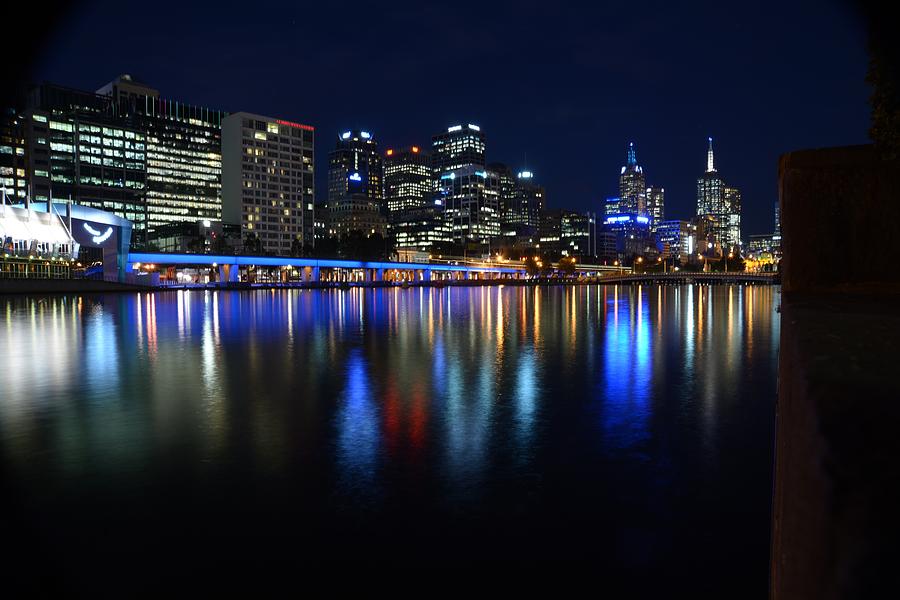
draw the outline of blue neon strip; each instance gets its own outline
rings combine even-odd
[[[128,254],[128,263],[137,263],[169,265],[201,265],[212,266],[213,262],[218,265],[261,266],[280,266],[359,269],[381,269],[445,271],[520,273],[525,271],[524,267],[520,268],[508,267],[472,267],[460,265],[431,264],[425,263],[373,262],[324,259],[255,256],[238,256],[133,252]]]

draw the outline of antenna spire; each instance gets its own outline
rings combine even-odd
[[[708,138],[709,145],[707,155],[707,172],[715,172],[714,159],[714,153],[713,148],[712,137]]]

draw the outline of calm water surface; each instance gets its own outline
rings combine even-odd
[[[97,587],[97,568],[121,578],[226,568],[259,569],[336,560],[393,566],[510,560],[526,564],[586,567],[604,580],[670,588],[682,586],[722,597],[766,595],[780,289],[773,287],[682,287],[581,286],[317,291],[191,292],[38,298],[0,297],[0,468],[5,484],[5,532],[16,536],[29,563],[60,584]]]

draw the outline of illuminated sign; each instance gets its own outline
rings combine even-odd
[[[519,173],[518,172],[518,177],[524,179],[528,178],[532,178],[533,174],[529,171],[523,171]]]
[[[344,132],[341,136],[341,138],[345,140],[350,138],[351,132],[349,131],[346,132]]]
[[[448,132],[453,132],[458,131],[462,129],[462,127],[461,125],[457,125],[448,128]]]
[[[362,179],[359,173],[355,172],[348,176],[350,180],[358,182],[362,181]]]
[[[110,238],[113,232],[113,227],[109,226],[106,231],[101,233],[101,231],[95,229],[87,223],[84,223],[83,226],[86,231],[92,236],[92,241],[96,244],[101,244]]]
[[[371,137],[370,133],[365,131],[361,131],[360,133],[361,137],[365,139],[369,139]]]
[[[445,174],[441,176],[441,179],[455,179],[455,173],[448,173],[450,174]]]
[[[637,222],[647,224],[645,223],[649,223],[649,218],[647,217],[639,216],[636,218]]]
[[[313,126],[282,120],[276,120],[277,124],[288,126],[301,129],[311,131],[315,131]]]
[[[485,171],[476,171],[474,175],[479,176],[486,179],[487,175]]]
[[[480,127],[476,125],[470,124],[468,124],[468,127],[476,131],[480,131]]]

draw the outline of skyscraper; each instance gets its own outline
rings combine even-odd
[[[728,225],[729,221],[725,196],[725,183],[716,170],[715,165],[712,139],[710,136],[707,154],[707,164],[706,171],[697,179],[697,217],[712,216],[715,220],[709,233],[714,236],[716,241],[724,246],[729,242]]]
[[[626,164],[621,169],[619,181],[619,196],[620,200],[619,209],[620,213],[628,213],[638,215],[645,215],[647,211],[646,202],[646,194],[647,188],[642,167],[637,164],[634,144],[630,143],[627,151]]]
[[[664,188],[656,186],[651,186],[646,189],[647,207],[647,215],[650,219],[651,231],[655,232],[657,225],[665,220],[665,211]]]
[[[431,155],[417,146],[398,150],[388,149],[385,154],[384,167],[384,190],[389,212],[389,233],[397,248],[428,251],[438,242],[447,241],[446,228],[444,223],[442,207],[435,205],[433,198],[431,162]]]
[[[524,169],[517,174],[510,196],[506,201],[503,210],[502,220],[505,227],[531,230],[535,232],[540,228],[541,214],[545,206],[545,189],[535,182],[533,172]]]
[[[134,228],[134,241],[139,244],[146,239],[148,218],[146,184],[148,171],[146,130],[132,119],[120,116],[117,105],[110,97],[49,84],[42,84],[31,88],[19,118],[25,143],[25,177],[33,199],[43,201],[51,198],[105,210],[132,221]]]
[[[448,172],[462,167],[471,166],[483,168],[485,164],[485,137],[479,126],[472,124],[450,126],[446,131],[432,136],[432,169],[434,190],[437,191],[440,187],[441,176]]]
[[[500,188],[499,179],[496,174],[474,165],[469,165],[443,173],[440,178],[440,186],[436,202],[440,202],[444,209],[444,219],[450,237],[453,242],[466,245],[477,245],[482,253],[490,252],[490,240],[500,235]]]
[[[362,194],[376,203],[385,217],[389,209],[383,200],[383,159],[378,150],[378,144],[370,132],[362,130],[347,130],[338,136],[336,147],[329,155],[328,202],[340,200],[347,194]]]
[[[264,250],[283,256],[291,255],[295,244],[314,246],[313,176],[314,158],[314,128],[308,125],[242,112],[225,117],[222,126],[223,185],[223,217],[226,222],[240,224],[242,237],[248,234],[256,234]]]
[[[726,187],[724,193],[727,228],[725,242],[729,248],[738,248],[742,245],[741,228],[741,192],[736,188],[730,187]]]
[[[404,149],[388,149],[385,154],[384,163],[384,195],[391,217],[405,210],[433,205],[432,196],[431,155],[417,146],[412,146]]]
[[[124,74],[96,91],[98,95],[109,97],[112,101],[116,117],[121,123],[146,134],[146,184],[147,228],[152,231],[158,225],[175,222],[196,222],[205,219],[221,219],[221,127],[225,112],[160,98],[159,91]]]

